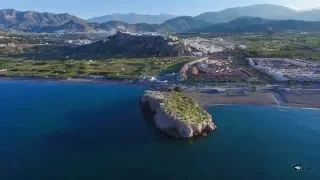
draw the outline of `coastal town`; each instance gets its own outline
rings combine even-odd
[[[70,81],[79,81],[85,79],[92,81],[115,80],[122,80],[147,85],[159,90],[168,87],[180,86],[185,92],[202,101],[202,104],[246,103],[261,104],[275,104],[314,107],[320,107],[318,96],[314,97],[315,93],[320,93],[320,66],[318,62],[302,58],[248,57],[239,55],[251,48],[250,43],[239,41],[230,37],[216,37],[212,38],[198,37],[190,37],[181,39],[177,36],[165,34],[148,32],[142,33],[133,33],[125,31],[116,35],[88,34],[89,35],[79,34],[77,39],[67,34],[42,35],[37,38],[32,35],[16,36],[9,34],[3,34],[0,39],[3,45],[1,50],[6,52],[10,58],[0,62],[0,75],[4,77],[10,77],[14,76],[22,78],[35,77],[66,79]],[[40,56],[38,60],[22,60],[26,57],[16,58],[11,57],[22,52],[32,54],[35,47],[40,48],[39,53],[43,54],[49,48],[55,49],[56,44],[67,44],[67,46],[75,48],[85,46],[89,47],[102,41],[106,43],[113,43],[112,36],[119,36],[117,42],[120,38],[123,43],[133,44],[140,39],[147,43],[150,47],[159,45],[153,44],[152,39],[164,40],[169,46],[161,48],[174,49],[179,46],[184,46],[185,50],[180,52],[180,57],[126,58],[119,59],[115,58],[109,58],[103,61],[92,57],[88,60],[76,60],[74,56],[77,52],[72,55],[62,55],[64,65],[55,60],[46,60],[50,56]],[[71,39],[61,41],[62,37],[72,37]],[[162,53],[178,53],[171,50]],[[34,44],[26,46],[26,42]],[[34,69],[28,69],[31,65]],[[30,37],[34,40],[30,42]],[[12,43],[20,42],[16,45]]]

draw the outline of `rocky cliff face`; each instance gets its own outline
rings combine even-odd
[[[207,116],[207,118],[200,117],[196,117],[202,120],[195,122],[185,118],[181,116],[177,113],[172,113],[173,111],[167,109],[166,103],[171,96],[169,92],[147,91],[141,100],[141,106],[145,113],[148,111],[154,115],[155,127],[172,137],[177,138],[190,138],[202,135],[206,135],[206,133],[214,131],[216,127],[212,121],[212,119],[210,115]],[[199,109],[197,105],[195,105],[195,109]],[[202,109],[200,113],[206,112]],[[184,103],[179,105],[184,106]],[[183,98],[188,98],[186,97],[180,96]]]

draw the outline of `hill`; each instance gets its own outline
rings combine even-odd
[[[160,25],[165,29],[169,30],[173,32],[187,32],[193,29],[198,29],[207,27],[213,24],[210,23],[205,21],[195,19],[195,18],[188,16],[182,16],[164,22],[164,23]]]
[[[86,22],[74,20],[70,20],[64,24],[53,26],[36,26],[31,28],[30,31],[38,33],[48,33],[65,32],[71,33],[82,32],[94,32],[98,30],[95,26],[86,23]]]
[[[243,32],[247,33],[268,32],[272,31],[275,32],[279,32],[292,30],[297,31],[320,31],[320,22],[314,22],[295,20],[269,20],[260,18],[252,17],[244,17],[225,23],[215,24],[209,27],[201,29],[195,30],[197,32],[206,32],[204,33],[213,32],[239,33]]]
[[[110,22],[103,23],[97,26],[101,29],[104,30],[109,31],[113,29],[119,30],[121,31],[138,32],[142,31],[143,32],[163,32],[167,31],[160,25],[154,24],[138,23],[140,24],[130,24],[118,21],[108,21]]]
[[[69,49],[62,49],[61,53],[62,57],[68,56],[74,58],[92,58],[107,57],[111,58],[118,57],[138,57],[161,56],[177,56],[190,55],[191,53],[188,47],[176,39],[168,37],[151,35],[137,35],[126,33],[117,32],[118,33],[110,37],[103,41],[98,41],[91,44],[81,46]],[[55,55],[57,54],[55,51]]]
[[[320,9],[312,9],[314,10],[305,11],[301,12],[297,15],[292,18],[293,19],[299,20],[310,21],[320,21]]]
[[[62,29],[66,28],[65,30],[71,29],[76,32],[84,30],[91,30],[90,26],[86,22],[86,21],[79,18],[75,16],[68,14],[41,13],[33,11],[27,11],[23,12],[12,9],[4,9],[0,11],[0,28],[18,31],[27,32],[46,32],[45,29],[50,31],[53,29]],[[79,30],[75,28],[71,28],[71,26],[76,27],[81,27]]]
[[[210,22],[215,23],[225,23],[244,16],[258,17],[266,19],[284,20],[291,19],[297,20],[314,21],[320,21],[320,11],[318,10],[299,11],[283,6],[268,4],[259,4],[255,5],[241,7],[229,8],[221,11],[215,12],[206,12],[199,15],[195,17],[196,19]]]
[[[137,14],[133,13],[125,14],[121,14],[115,13],[117,14],[108,15],[99,17],[95,17],[88,20],[90,22],[100,23],[104,23],[110,21],[121,21],[130,24],[146,23],[149,24],[160,24],[167,20],[177,17],[178,16],[166,14],[155,15]]]

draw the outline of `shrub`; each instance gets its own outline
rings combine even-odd
[[[176,86],[173,90],[177,92],[182,92],[184,90],[180,87],[182,86]]]

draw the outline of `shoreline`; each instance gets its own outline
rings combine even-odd
[[[64,83],[83,84],[95,84],[114,85],[127,85],[143,87],[151,87],[151,84],[140,82],[121,80],[102,79],[86,78],[73,78],[69,79],[53,78],[33,77],[27,77],[9,76],[0,76],[0,81],[11,81],[9,80],[16,81],[21,81],[40,82],[51,82]]]
[[[201,106],[205,107],[224,105],[266,105],[277,106],[285,108],[296,108],[311,109],[320,110],[320,105],[309,104],[304,102],[302,103],[294,103],[286,102],[283,97],[279,94],[271,91],[263,92],[262,91],[252,92],[245,96],[226,96],[222,93],[218,93],[210,94],[203,92],[192,91],[188,91],[183,93],[184,94],[197,100]],[[88,78],[74,78],[68,79],[52,78],[34,77],[4,76],[0,76],[0,80],[28,81],[41,82],[50,82],[69,83],[92,84],[122,85],[128,85],[133,86],[144,87],[152,89],[155,84],[147,82],[140,82],[121,80],[100,79]]]
[[[58,78],[49,78],[33,76],[0,76],[0,80],[21,80],[40,81],[46,81],[67,82],[74,82],[93,83],[131,83],[133,82],[122,80],[103,79],[101,78],[93,78],[77,77],[68,79]]]

